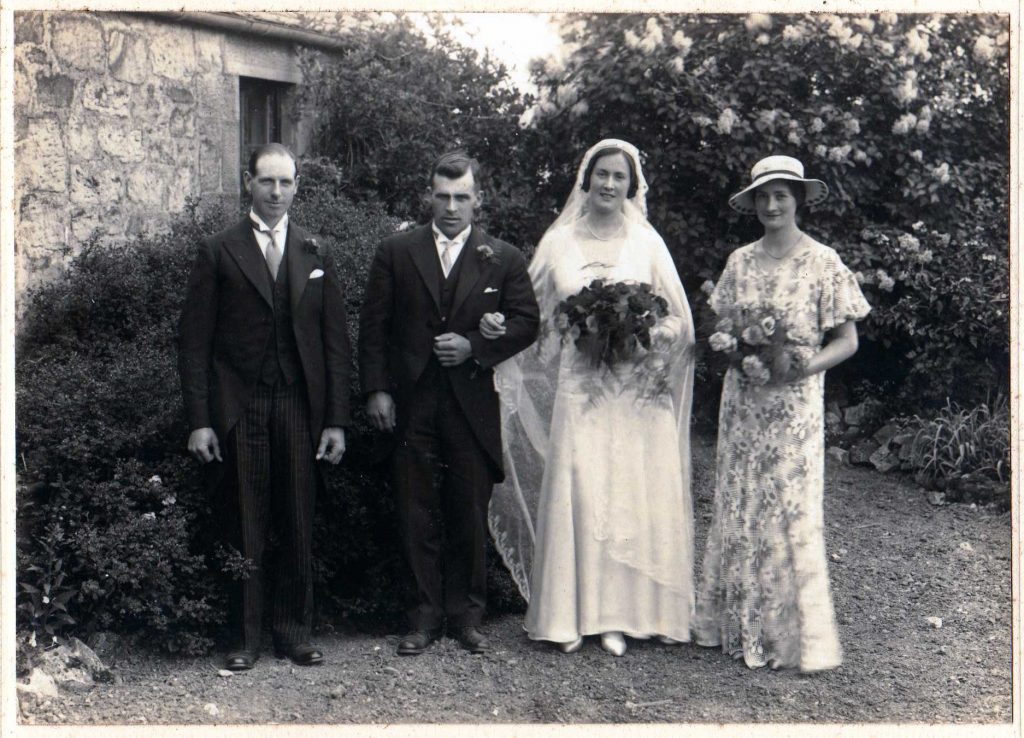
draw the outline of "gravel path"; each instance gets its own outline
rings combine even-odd
[[[23,723],[350,723],[883,722],[1007,723],[1011,721],[1011,523],[1009,514],[962,506],[932,507],[908,478],[831,465],[827,481],[826,521],[831,573],[846,661],[839,670],[816,675],[748,669],[713,649],[632,641],[627,656],[615,660],[590,641],[581,652],[568,657],[524,637],[520,614],[493,618],[485,626],[498,648],[486,656],[471,656],[446,639],[418,658],[395,656],[398,633],[381,638],[358,633],[322,635],[317,641],[326,651],[326,665],[303,669],[265,655],[252,672],[218,677],[219,657],[179,660],[136,651],[115,663],[121,684],[98,686],[86,693],[67,693],[22,718]],[[710,492],[705,471],[695,485],[698,534],[702,536],[710,519]],[[709,442],[696,451],[708,464]],[[928,617],[942,618],[941,629],[929,624]]]

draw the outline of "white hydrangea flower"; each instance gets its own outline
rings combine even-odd
[[[759,45],[768,45],[770,42],[770,36],[766,33],[762,33],[757,36],[756,41]]]
[[[898,101],[905,104],[915,99],[918,95],[918,89],[916,84],[917,72],[911,69],[907,71],[902,81],[896,87],[893,92],[894,95]]]
[[[879,22],[891,26],[895,25],[898,21],[898,15],[893,12],[884,12],[879,15]]]
[[[633,30],[629,29],[624,32],[624,41],[629,48],[636,48],[640,45],[641,39]]]
[[[589,105],[586,100],[580,100],[571,107],[570,111],[572,115],[579,117],[585,115],[589,110]]]
[[[862,150],[858,149],[854,154],[853,159],[857,162],[862,163],[867,161],[868,157],[866,152]]]
[[[919,149],[915,149],[909,153],[910,157],[916,161],[921,163],[923,160],[923,152]]]
[[[908,51],[912,57],[920,57],[925,61],[930,60],[931,56],[929,49],[929,41],[927,36],[920,33],[916,27],[906,33],[906,40]]]
[[[930,120],[926,119],[919,119],[915,127],[916,131],[919,133],[924,134],[928,132],[930,128]]]
[[[680,30],[677,30],[673,35],[671,41],[672,45],[680,51],[685,56],[690,50],[694,42]]]
[[[908,250],[908,251],[915,252],[919,250],[920,246],[920,242],[918,238],[912,234],[906,233],[902,233],[898,239],[899,246]],[[916,229],[917,224],[916,223],[911,227]]]
[[[892,132],[897,135],[904,135],[914,128],[917,122],[916,116],[912,113],[906,113],[899,118],[893,125]]]
[[[844,129],[848,135],[855,135],[861,132],[860,124],[858,119],[852,117],[844,120]]]
[[[761,13],[753,13],[748,15],[744,23],[747,30],[753,32],[764,30],[770,30],[772,27],[772,20],[770,15]]]
[[[661,45],[664,40],[663,30],[656,17],[652,17],[648,19],[646,26],[646,33],[647,37],[653,40],[657,45]]]
[[[875,25],[874,21],[866,17],[852,19],[854,20],[851,22],[861,30],[869,34],[873,33],[875,29]]]
[[[931,173],[933,177],[939,180],[941,184],[947,184],[950,180],[950,168],[948,163],[944,162],[932,169]]]
[[[992,60],[995,54],[995,49],[992,38],[981,34],[975,41],[972,52],[974,59],[980,62],[986,62]]]
[[[815,155],[820,158],[827,158],[828,154],[828,150],[826,146],[822,144],[815,145],[814,151]]]
[[[800,26],[788,25],[783,30],[782,35],[783,41],[798,41],[802,39],[804,34]]]
[[[853,147],[849,144],[845,144],[840,146],[836,146],[829,149],[828,154],[828,160],[838,163],[846,160]]]
[[[860,48],[863,42],[864,38],[862,34],[857,34],[839,42],[846,47],[856,50]]]
[[[669,65],[672,70],[677,74],[682,74],[684,70],[684,62],[682,56],[675,56],[670,60]]]
[[[882,269],[877,269],[876,273],[879,288],[887,292],[891,292],[895,285],[895,280]]]
[[[726,108],[720,113],[716,126],[719,133],[725,135],[730,134],[738,119],[736,115],[731,108]]]
[[[893,44],[887,41],[881,40],[875,42],[875,47],[885,56],[892,56],[895,52],[895,48]]]
[[[801,138],[796,130],[791,130],[788,134],[787,138],[788,142],[798,146],[801,142]]]
[[[825,125],[823,121],[822,121],[820,117],[814,117],[811,122],[809,126],[809,130],[813,133],[818,133],[825,129]]]

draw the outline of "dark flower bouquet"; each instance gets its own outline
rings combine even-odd
[[[666,316],[668,312],[665,299],[653,293],[649,283],[611,282],[601,279],[595,279],[578,293],[560,302],[556,310],[555,324],[564,337],[573,340],[578,351],[596,368],[602,365],[611,368],[637,359],[640,347],[649,352],[652,342],[651,331],[658,319]]]
[[[726,357],[731,365],[738,369],[742,378],[751,384],[758,385],[786,381],[792,369],[800,370],[805,362],[804,357],[794,347],[789,338],[784,320],[772,307],[765,305],[736,305],[729,314],[719,319],[715,325],[715,331],[709,338],[710,348]],[[780,371],[778,367],[785,367],[786,376],[773,376]]]
[[[640,400],[662,402],[668,397],[670,389],[669,377],[672,360],[670,349],[652,336],[652,330],[660,319],[668,315],[668,301],[653,292],[649,283],[613,282],[597,278],[578,293],[560,302],[555,312],[554,323],[565,341],[571,340],[584,360],[604,375],[613,374],[618,380],[610,385],[594,376],[584,383],[595,403],[614,385],[619,385],[619,392],[632,389]]]

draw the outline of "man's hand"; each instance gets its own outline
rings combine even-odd
[[[468,339],[458,334],[452,333],[446,333],[435,337],[434,352],[442,366],[451,367],[460,365],[470,358],[472,354],[472,347]]]
[[[375,429],[390,432],[394,430],[396,423],[396,417],[394,401],[388,392],[378,391],[370,395],[367,402],[367,414],[371,423]]]
[[[188,450],[190,454],[203,463],[209,463],[215,459],[220,462],[223,461],[219,447],[219,443],[215,431],[210,427],[204,427],[192,431],[188,440]]]
[[[316,460],[324,460],[335,466],[341,460],[346,448],[345,436],[344,429],[340,427],[326,427],[322,432],[319,445],[316,456]]]
[[[499,338],[506,333],[505,320],[504,315],[497,313],[487,313],[482,316],[479,325],[479,332],[485,338],[491,340]]]

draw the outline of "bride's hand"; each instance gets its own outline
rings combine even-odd
[[[505,320],[504,316],[500,313],[487,313],[482,316],[479,325],[479,330],[481,335],[487,339],[496,339],[505,335],[506,329],[504,324]]]

